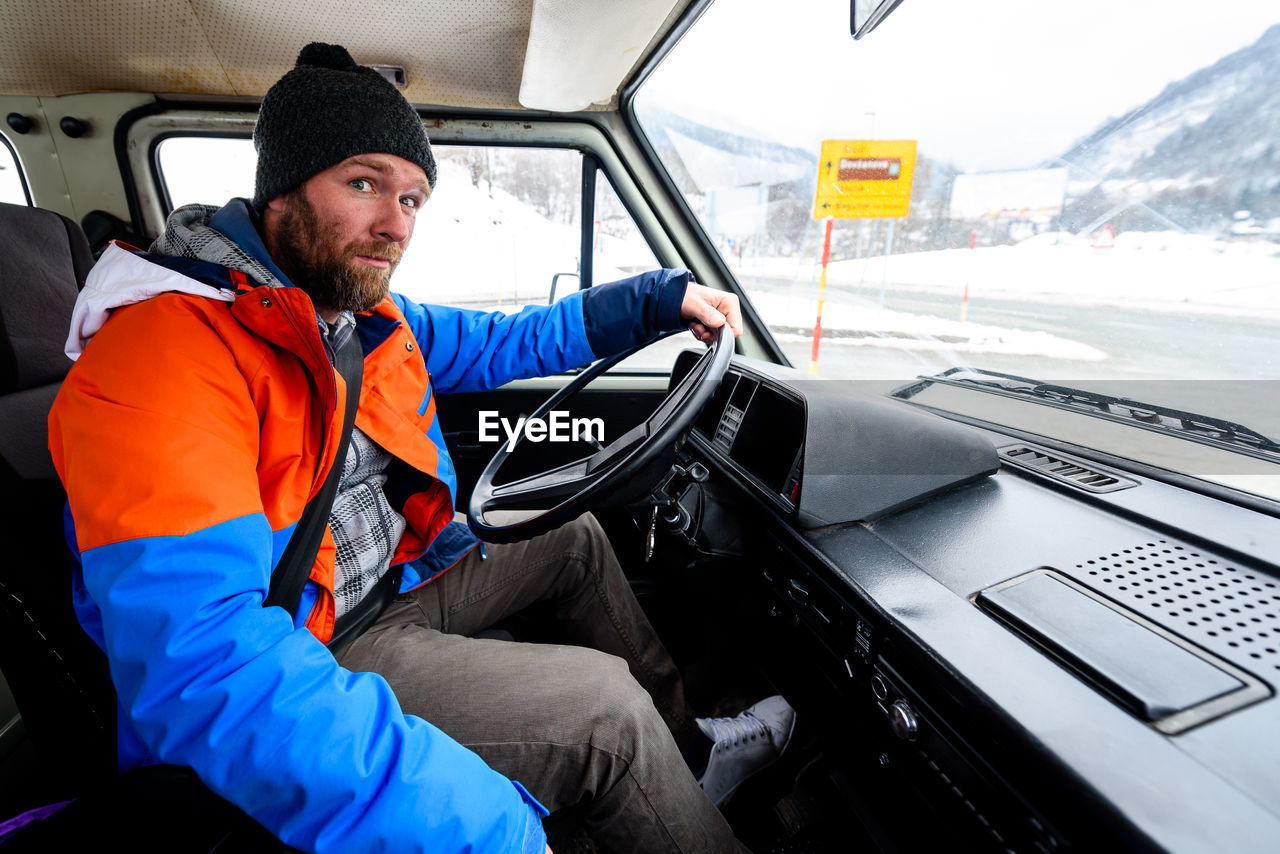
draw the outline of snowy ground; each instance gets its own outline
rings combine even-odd
[[[1023,300],[1035,303],[1126,309],[1167,313],[1280,318],[1280,245],[1267,242],[1228,241],[1168,231],[1119,234],[1111,246],[1097,247],[1093,238],[1047,233],[1012,246],[925,252],[832,262],[828,270],[828,293],[823,312],[824,343],[918,349],[944,348],[957,353],[1003,353],[1080,360],[1104,360],[1106,354],[1089,345],[1030,329],[982,326],[946,319],[876,309],[876,296],[883,283],[895,290],[952,295],[958,307],[966,291],[970,299]],[[734,268],[773,327],[812,327],[816,314],[819,270],[815,259],[770,258],[746,260]]]
[[[1095,239],[1059,233],[1042,234],[1015,245],[913,253],[861,260],[834,261],[828,269],[828,285],[874,291],[882,281],[926,291],[962,294],[967,284],[970,296],[1025,298],[1037,301],[1150,308],[1154,310],[1280,315],[1280,244],[1263,241],[1228,241],[1200,235],[1165,232],[1134,232],[1118,234],[1110,248],[1094,247]],[[746,260],[739,268],[742,277],[810,281],[816,279],[816,261],[777,258]]]
[[[873,301],[862,299],[855,301],[824,301],[822,320],[822,346],[870,346],[920,350],[937,350],[952,353],[995,353],[1093,361],[1105,360],[1106,354],[1092,346],[1043,332],[996,327],[925,315],[905,313],[876,307]],[[811,340],[816,316],[817,299],[798,299],[791,295],[756,292],[751,294],[752,303],[768,321],[780,341]]]
[[[842,347],[874,347],[1030,356],[1100,362],[1108,355],[1094,346],[1035,329],[1030,317],[1025,328],[999,327],[877,308],[876,295],[883,281],[895,289],[955,295],[957,306],[967,287],[970,298],[1031,300],[1038,303],[1125,307],[1159,311],[1280,317],[1280,247],[1268,242],[1227,242],[1201,236],[1170,233],[1119,234],[1110,248],[1094,248],[1090,239],[1061,234],[1041,235],[1014,246],[927,252],[832,262],[828,275],[828,292],[823,307],[824,344]],[[550,223],[500,190],[491,194],[462,180],[441,180],[438,191],[423,212],[416,241],[396,277],[396,287],[417,299],[512,309],[546,301],[554,275],[578,269],[578,225]],[[782,341],[809,339],[817,312],[817,259],[769,258],[748,260],[734,268],[760,312]],[[644,267],[644,251],[604,236],[597,250],[596,281],[608,281]]]

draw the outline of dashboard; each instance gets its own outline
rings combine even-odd
[[[804,439],[805,413],[803,400],[783,387],[773,386],[753,376],[735,371],[727,374],[720,384],[715,395],[700,415],[694,430],[720,455],[753,481],[767,499],[778,504],[784,510],[795,510],[799,488],[799,477]]]
[[[700,515],[735,529],[708,548],[706,533],[687,541],[722,554],[733,544],[763,602],[762,631],[791,636],[808,651],[803,668],[790,655],[777,672],[840,737],[845,784],[856,790],[861,817],[891,838],[1001,850],[1274,851],[1280,836],[1280,716],[1274,686],[1280,678],[1280,519],[1265,513],[992,426],[963,424],[904,402],[867,395],[778,366],[735,357],[711,402],[703,409],[681,453],[711,474],[681,499],[686,529],[697,530]]]

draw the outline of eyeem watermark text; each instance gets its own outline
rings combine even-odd
[[[530,442],[557,442],[592,441],[604,443],[604,423],[602,418],[571,418],[567,412],[552,410],[546,418],[528,418],[521,415],[513,424],[506,418],[500,416],[498,411],[481,410],[479,414],[479,441],[484,442],[498,441],[503,438],[497,431],[500,426],[508,441],[513,441],[517,435]]]

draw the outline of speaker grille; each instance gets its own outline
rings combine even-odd
[[[1157,539],[1077,563],[1072,573],[1078,580],[1183,637],[1256,674],[1265,668],[1280,672],[1280,581],[1256,570],[1238,567],[1221,558],[1205,555],[1192,547]]]

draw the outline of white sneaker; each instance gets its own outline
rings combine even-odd
[[[794,728],[796,713],[781,695],[774,695],[759,702],[735,717],[696,719],[696,724],[704,735],[714,742],[706,769],[699,782],[706,795],[718,806],[722,805],[746,779],[770,765],[780,757],[788,744]]]

